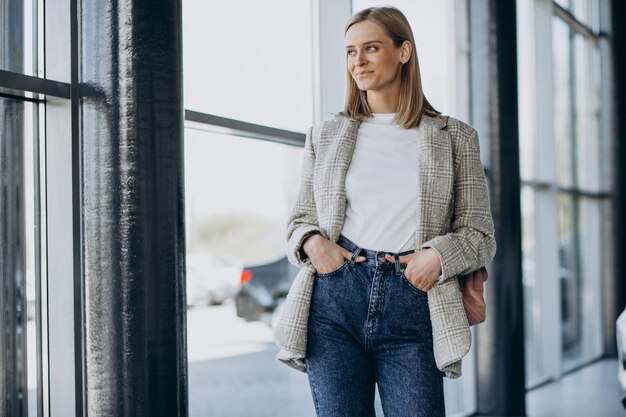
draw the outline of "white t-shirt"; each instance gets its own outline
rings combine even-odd
[[[417,141],[423,137],[422,125],[412,129],[406,129],[392,121],[396,113],[373,113],[373,116],[362,121],[359,128],[354,153],[346,177],[346,193],[347,203],[345,220],[341,233],[359,247],[381,251],[398,252],[414,249],[414,239],[418,190],[418,168]]]

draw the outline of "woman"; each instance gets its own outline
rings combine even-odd
[[[461,374],[461,360],[470,348],[471,337],[457,276],[471,272],[491,262],[496,248],[486,180],[480,161],[478,135],[472,127],[458,120],[441,118],[424,97],[411,28],[403,14],[394,7],[368,8],[352,16],[345,29],[348,90],[344,111],[311,128],[306,136],[301,182],[287,228],[289,261],[302,268],[291,288],[274,336],[280,349],[277,359],[308,374],[317,416],[374,416],[374,394],[377,383],[385,416],[445,416],[443,377],[458,378]]]

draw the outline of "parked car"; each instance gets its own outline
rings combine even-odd
[[[240,288],[235,298],[237,315],[247,321],[262,321],[273,327],[280,313],[282,305],[293,281],[299,270],[289,262],[286,256],[281,257],[268,263],[244,266],[241,276]]]
[[[190,307],[208,305],[217,305],[221,304],[228,299],[232,299],[237,293],[241,276],[242,267],[233,261],[229,261],[215,257],[205,253],[193,253],[186,256],[186,281],[187,305]]]

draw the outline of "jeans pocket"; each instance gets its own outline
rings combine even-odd
[[[402,278],[411,290],[421,296],[427,296],[427,292],[417,287],[412,283],[410,281],[406,275],[405,274],[404,270],[402,270],[402,275],[401,273]]]
[[[317,273],[317,276],[320,277],[325,277],[333,275],[341,271],[342,270],[349,264],[350,260],[346,259],[345,259],[343,263],[336,269],[330,272],[326,273]]]

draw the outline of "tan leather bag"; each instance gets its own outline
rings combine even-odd
[[[458,277],[463,295],[463,301],[464,307],[468,320],[470,326],[484,322],[486,318],[486,304],[484,298],[484,281],[486,281],[488,274],[486,268],[483,267],[467,275],[461,275]]]
[[[486,304],[484,298],[484,281],[488,278],[487,268],[483,267],[466,275],[460,275],[458,278],[463,295],[463,301],[464,307],[468,320],[470,326],[484,322],[486,318]],[[439,116],[443,122],[447,128],[448,116]]]

